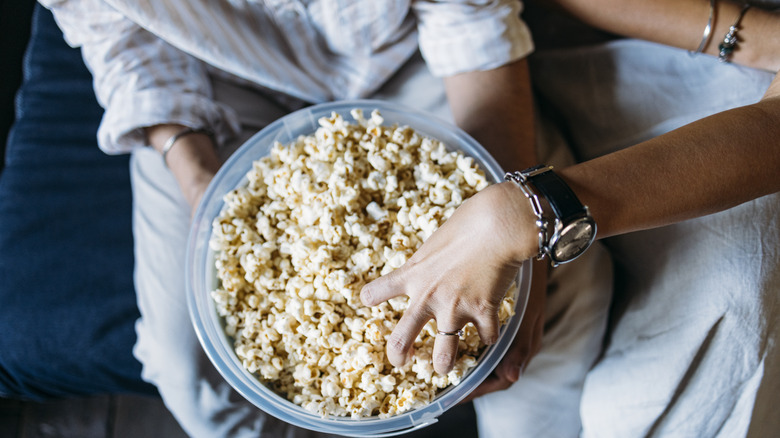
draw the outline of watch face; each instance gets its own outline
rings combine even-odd
[[[554,262],[561,263],[571,261],[583,253],[591,244],[595,237],[596,231],[595,222],[589,217],[581,217],[566,225],[557,235],[557,240],[554,235],[550,245],[550,255]]]

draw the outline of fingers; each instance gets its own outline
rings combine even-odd
[[[463,313],[459,318],[456,313],[441,315],[437,318],[438,332],[434,343],[433,358],[434,370],[440,374],[445,374],[452,370],[457,358],[458,347],[462,333],[462,329],[469,321],[474,324],[483,343],[490,345],[495,343],[499,334],[499,323],[497,311],[493,311],[491,306],[484,306],[485,311],[478,313],[477,319],[468,320]]]
[[[458,330],[470,321],[474,324],[483,343],[490,345],[497,341],[500,331],[498,308],[505,291],[517,274],[517,267],[510,266],[491,271],[465,269],[453,270],[448,268],[443,270],[429,264],[436,261],[422,255],[419,250],[415,255],[417,260],[410,260],[403,266],[365,285],[360,292],[361,302],[367,306],[374,306],[393,298],[405,295],[410,299],[408,307],[387,340],[386,352],[389,362],[396,367],[404,366],[413,354],[415,340],[427,322],[435,318],[441,330]],[[445,374],[452,370],[457,358],[459,336],[436,335],[431,358],[435,372]]]
[[[531,351],[535,349],[534,340],[521,337],[519,333],[505,355],[494,371],[496,375],[500,380],[508,382],[510,385],[517,381],[533,355]]]
[[[507,386],[517,381],[526,368],[533,357],[540,350],[543,328],[543,318],[538,315],[530,315],[531,317],[523,323],[512,343],[499,364],[493,372],[501,382],[507,382]]]
[[[440,328],[435,339],[432,358],[435,371],[440,374],[445,374],[451,371],[455,364],[460,338],[463,331],[459,329],[451,330],[441,330],[441,327],[457,326],[453,324],[437,324]]]
[[[534,353],[539,349],[534,340],[526,338],[518,333],[511,346],[494,371],[473,391],[461,402],[466,402],[486,394],[507,389],[513,384],[518,381],[528,364]]]
[[[404,284],[400,279],[403,271],[403,267],[376,279],[369,283],[364,285],[360,293],[360,298],[363,304],[367,306],[373,306],[381,303],[389,299],[405,294],[405,289]]]
[[[533,280],[531,288],[531,292],[523,321],[512,343],[496,369],[473,391],[469,395],[463,402],[468,401],[491,392],[507,389],[519,379],[525,371],[533,358],[541,350],[544,329],[547,274],[547,266],[542,263],[534,263]]]
[[[495,312],[485,314],[481,314],[479,318],[474,321],[474,324],[483,343],[487,345],[491,345],[496,343],[499,335],[499,328],[500,328],[497,309]]]
[[[439,305],[437,311],[430,307],[438,300],[431,300],[429,294],[425,294],[422,299],[417,300],[412,297],[408,307],[394,329],[387,341],[386,352],[388,359],[393,366],[402,367],[409,361],[414,353],[413,349],[414,341],[428,321],[434,318],[438,320],[438,327],[453,328],[450,332],[455,332],[470,322],[474,323],[481,339],[485,344],[490,345],[496,343],[499,333],[499,324],[497,310],[491,305],[475,306],[483,309],[472,313],[476,316],[469,317],[468,312],[458,311],[458,306],[443,308]],[[399,269],[364,286],[361,292],[361,301],[366,305],[375,305],[397,296],[404,295],[404,290],[398,279]],[[432,354],[434,370],[440,374],[445,374],[452,370],[457,358],[459,336],[439,333],[436,337]],[[449,330],[441,330],[446,334]],[[475,307],[467,306],[470,310]]]
[[[515,371],[514,366],[520,367],[521,372],[527,368],[528,364],[541,348],[544,329],[547,281],[547,265],[542,262],[535,262],[533,266],[533,279],[525,316],[511,347],[505,356],[504,368],[496,370],[506,377],[513,375]],[[508,368],[511,362],[512,367]]]
[[[465,402],[489,393],[507,389],[519,379],[532,355],[528,353],[536,348],[534,347],[536,334],[532,332],[532,339],[527,338],[523,333],[519,331],[503,358],[492,373],[473,391],[469,395],[464,401]],[[537,327],[535,323],[531,326]]]
[[[414,352],[413,345],[416,338],[425,325],[431,318],[431,314],[423,313],[418,306],[410,306],[404,313],[389,338],[388,338],[386,351],[388,359],[393,366],[397,367],[401,367],[409,361]]]
[[[438,373],[443,375],[448,373],[453,369],[457,355],[459,339],[458,335],[446,335],[438,334],[436,338],[433,351],[433,360],[434,370]]]

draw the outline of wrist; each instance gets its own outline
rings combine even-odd
[[[162,124],[146,127],[144,131],[147,139],[147,144],[160,153],[161,153],[167,141],[178,133],[187,128],[187,126],[176,124]]]
[[[195,208],[206,188],[215,175],[219,168],[219,162],[215,152],[210,142],[206,143],[194,141],[184,141],[169,154],[170,163],[169,167],[175,176],[183,194],[191,206]]]
[[[780,32],[778,32],[780,20],[780,12],[774,12],[752,7],[740,33],[745,40],[741,44],[746,65],[775,72],[780,71]],[[735,57],[741,54],[737,52]]]
[[[176,179],[182,193],[189,204],[194,208],[211,180],[221,165],[216,153],[212,136],[206,132],[194,131],[189,132],[185,135],[175,138],[179,134],[186,131],[187,127],[175,124],[167,124],[150,127],[146,130],[149,143],[153,148],[162,154],[165,147],[169,146],[165,160],[166,164]],[[175,145],[171,147],[171,138],[175,139]]]
[[[507,173],[505,178],[518,186],[528,200],[536,219],[538,248],[537,259],[549,258],[552,266],[573,261],[585,252],[595,240],[596,232],[596,224],[587,206],[582,204],[567,182],[553,171],[553,166],[538,165],[521,171]],[[546,213],[542,205],[547,207]]]
[[[499,211],[503,219],[508,222],[507,228],[511,230],[511,238],[508,246],[510,250],[508,257],[516,264],[520,264],[529,259],[539,255],[539,228],[532,204],[518,185],[509,181],[496,184],[497,189],[500,189],[499,201],[502,206],[495,211]]]
[[[780,19],[780,13],[754,7],[744,12],[744,16],[739,17],[743,7],[740,3],[718,2],[718,10],[716,16],[720,15],[718,26],[714,29],[708,51],[718,57],[719,47],[724,42],[724,38],[728,33],[731,25],[736,25],[736,38],[733,48],[733,53],[729,53],[727,59],[733,62],[755,68],[777,72],[780,66],[780,34],[777,30]]]

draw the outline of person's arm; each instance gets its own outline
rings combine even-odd
[[[762,102],[711,116],[630,148],[557,171],[588,206],[599,227],[598,238],[661,226],[723,210],[758,197],[780,191],[780,149],[776,146],[780,134],[780,79],[775,79]],[[513,183],[505,182],[487,188],[465,202],[442,227],[433,234],[404,266],[366,286],[363,292],[364,301],[377,302],[402,292],[427,304],[422,315],[427,316],[435,309],[451,309],[448,329],[464,321],[470,306],[481,319],[491,313],[499,292],[509,280],[512,268],[533,256],[538,251],[536,229],[530,203]],[[391,338],[390,347],[401,351],[408,328],[404,326]]]
[[[456,124],[470,134],[487,149],[505,170],[523,169],[537,163],[535,145],[533,99],[527,62],[525,58],[493,70],[462,73],[444,79],[448,99]]]
[[[437,3],[417,2],[415,10],[420,20],[420,46],[433,73],[444,77],[448,100],[456,123],[484,146],[506,170],[512,170],[527,167],[537,162],[535,150],[533,105],[527,62],[524,58],[533,48],[527,29],[519,18],[520,2],[500,0],[478,4],[454,1]],[[412,344],[423,325],[433,317],[440,331],[455,331],[469,322],[475,323],[483,342],[494,343],[498,335],[497,307],[508,287],[516,277],[520,264],[506,262],[511,258],[496,252],[491,260],[501,268],[500,273],[460,271],[453,269],[472,256],[479,246],[502,234],[496,229],[505,225],[486,213],[483,223],[455,235],[446,233],[448,229],[457,229],[457,225],[448,224],[452,218],[400,269],[369,284],[362,291],[363,303],[372,306],[393,296],[408,295],[411,304],[389,338],[387,354],[392,364],[403,365],[412,353]],[[545,271],[540,269],[534,272],[534,298],[529,305],[525,320],[511,353],[496,371],[496,378],[479,390],[485,392],[506,387],[518,378],[520,371],[538,349],[541,341],[541,317],[544,305]],[[439,335],[434,346],[434,368],[442,374],[453,367],[457,348],[457,337]],[[457,248],[451,255],[453,263],[444,269],[429,270],[429,263],[437,261],[440,249]],[[479,281],[480,287],[466,290],[458,286],[473,280]],[[490,303],[483,303],[481,293],[490,290]],[[480,204],[467,201],[463,207]],[[442,13],[443,8],[451,8],[448,13]],[[491,208],[476,212],[489,213]],[[504,243],[494,242],[497,248]]]
[[[758,103],[716,114],[635,146],[560,171],[584,203],[589,206],[598,224],[600,238],[664,225],[720,211],[767,194],[780,190],[780,152],[776,140],[780,134],[780,76],[776,76],[765,95]],[[552,0],[561,10],[588,24],[609,32],[693,50],[700,44],[709,13],[710,2],[705,0],[661,0],[653,2],[638,0]],[[752,67],[773,71],[780,69],[780,13],[753,7],[741,19],[738,34],[739,42],[730,61]],[[717,0],[715,4],[713,27],[703,53],[718,55],[718,45],[742,9],[741,4],[725,0]]]
[[[659,226],[719,211],[780,189],[780,150],[775,143],[780,133],[779,80],[775,79],[764,99],[757,104],[712,116],[637,146],[584,163],[558,170],[585,204],[589,206],[599,226],[598,238]],[[361,296],[366,304],[374,304],[401,294],[409,295],[412,301],[411,314],[393,333],[387,350],[393,364],[401,364],[408,358],[410,341],[421,323],[432,315],[444,316],[445,330],[456,328],[471,315],[476,326],[489,326],[488,316],[517,266],[537,253],[537,230],[530,204],[515,183],[504,182],[487,188],[464,203],[446,223],[432,235],[403,267],[365,286]],[[483,340],[491,341],[491,330],[479,330]],[[503,150],[490,150],[501,155]],[[541,296],[537,291],[530,298]]]
[[[225,139],[237,131],[237,119],[231,110],[218,104],[211,98],[212,90],[205,66],[201,61],[163,41],[100,0],[42,0],[43,5],[51,9],[69,44],[80,48],[94,79],[96,97],[105,110],[98,132],[98,144],[105,152],[113,154],[130,152],[133,148],[151,145],[160,151],[166,140],[185,127],[211,129],[217,139]],[[177,180],[186,198],[193,208],[219,165],[210,138],[204,135],[187,135],[179,139],[169,153],[166,161]]]
[[[534,115],[533,97],[527,59],[523,58],[511,64],[489,71],[469,72],[445,78],[447,94],[455,121],[459,126],[477,139],[506,170],[524,169],[538,162],[535,146]],[[498,390],[505,389],[518,379],[532,358],[540,350],[543,332],[547,274],[546,263],[534,262],[531,290],[523,321],[512,345],[492,375],[470,394],[469,399]],[[493,230],[485,225],[483,231],[493,235]],[[517,195],[514,187],[510,187],[510,193]],[[506,211],[508,215],[519,213]],[[475,238],[474,234],[463,237]],[[452,241],[447,235],[444,240]]]
[[[654,1],[632,0],[537,0],[542,5],[554,5],[560,10],[589,25],[614,34],[650,41],[694,51],[698,48],[702,41],[709,16],[710,4],[708,0],[658,0]],[[739,42],[731,58],[733,62],[756,68],[774,71],[780,70],[780,33],[778,23],[779,12],[773,12],[753,7],[741,19],[738,32]],[[717,57],[719,50],[718,46],[740,13],[743,4],[726,0],[716,0],[711,31],[702,52]]]
[[[600,238],[656,227],[724,210],[742,203],[780,190],[780,148],[777,140],[780,136],[780,75],[775,78],[765,96],[760,102],[710,116],[630,148],[563,169],[559,172],[585,204],[589,206],[598,225]]]

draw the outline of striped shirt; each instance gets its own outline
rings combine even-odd
[[[144,143],[141,127],[164,123],[211,127],[222,140],[238,130],[238,119],[233,110],[212,100],[209,76],[216,74],[225,75],[312,103],[370,96],[419,48],[432,74],[442,76],[497,67],[527,55],[533,48],[528,29],[519,17],[522,6],[518,0],[265,0],[40,0],[43,5],[51,9],[70,46],[81,47],[86,64],[94,76],[97,99],[106,110],[98,134],[99,146],[108,153],[122,153]]]

